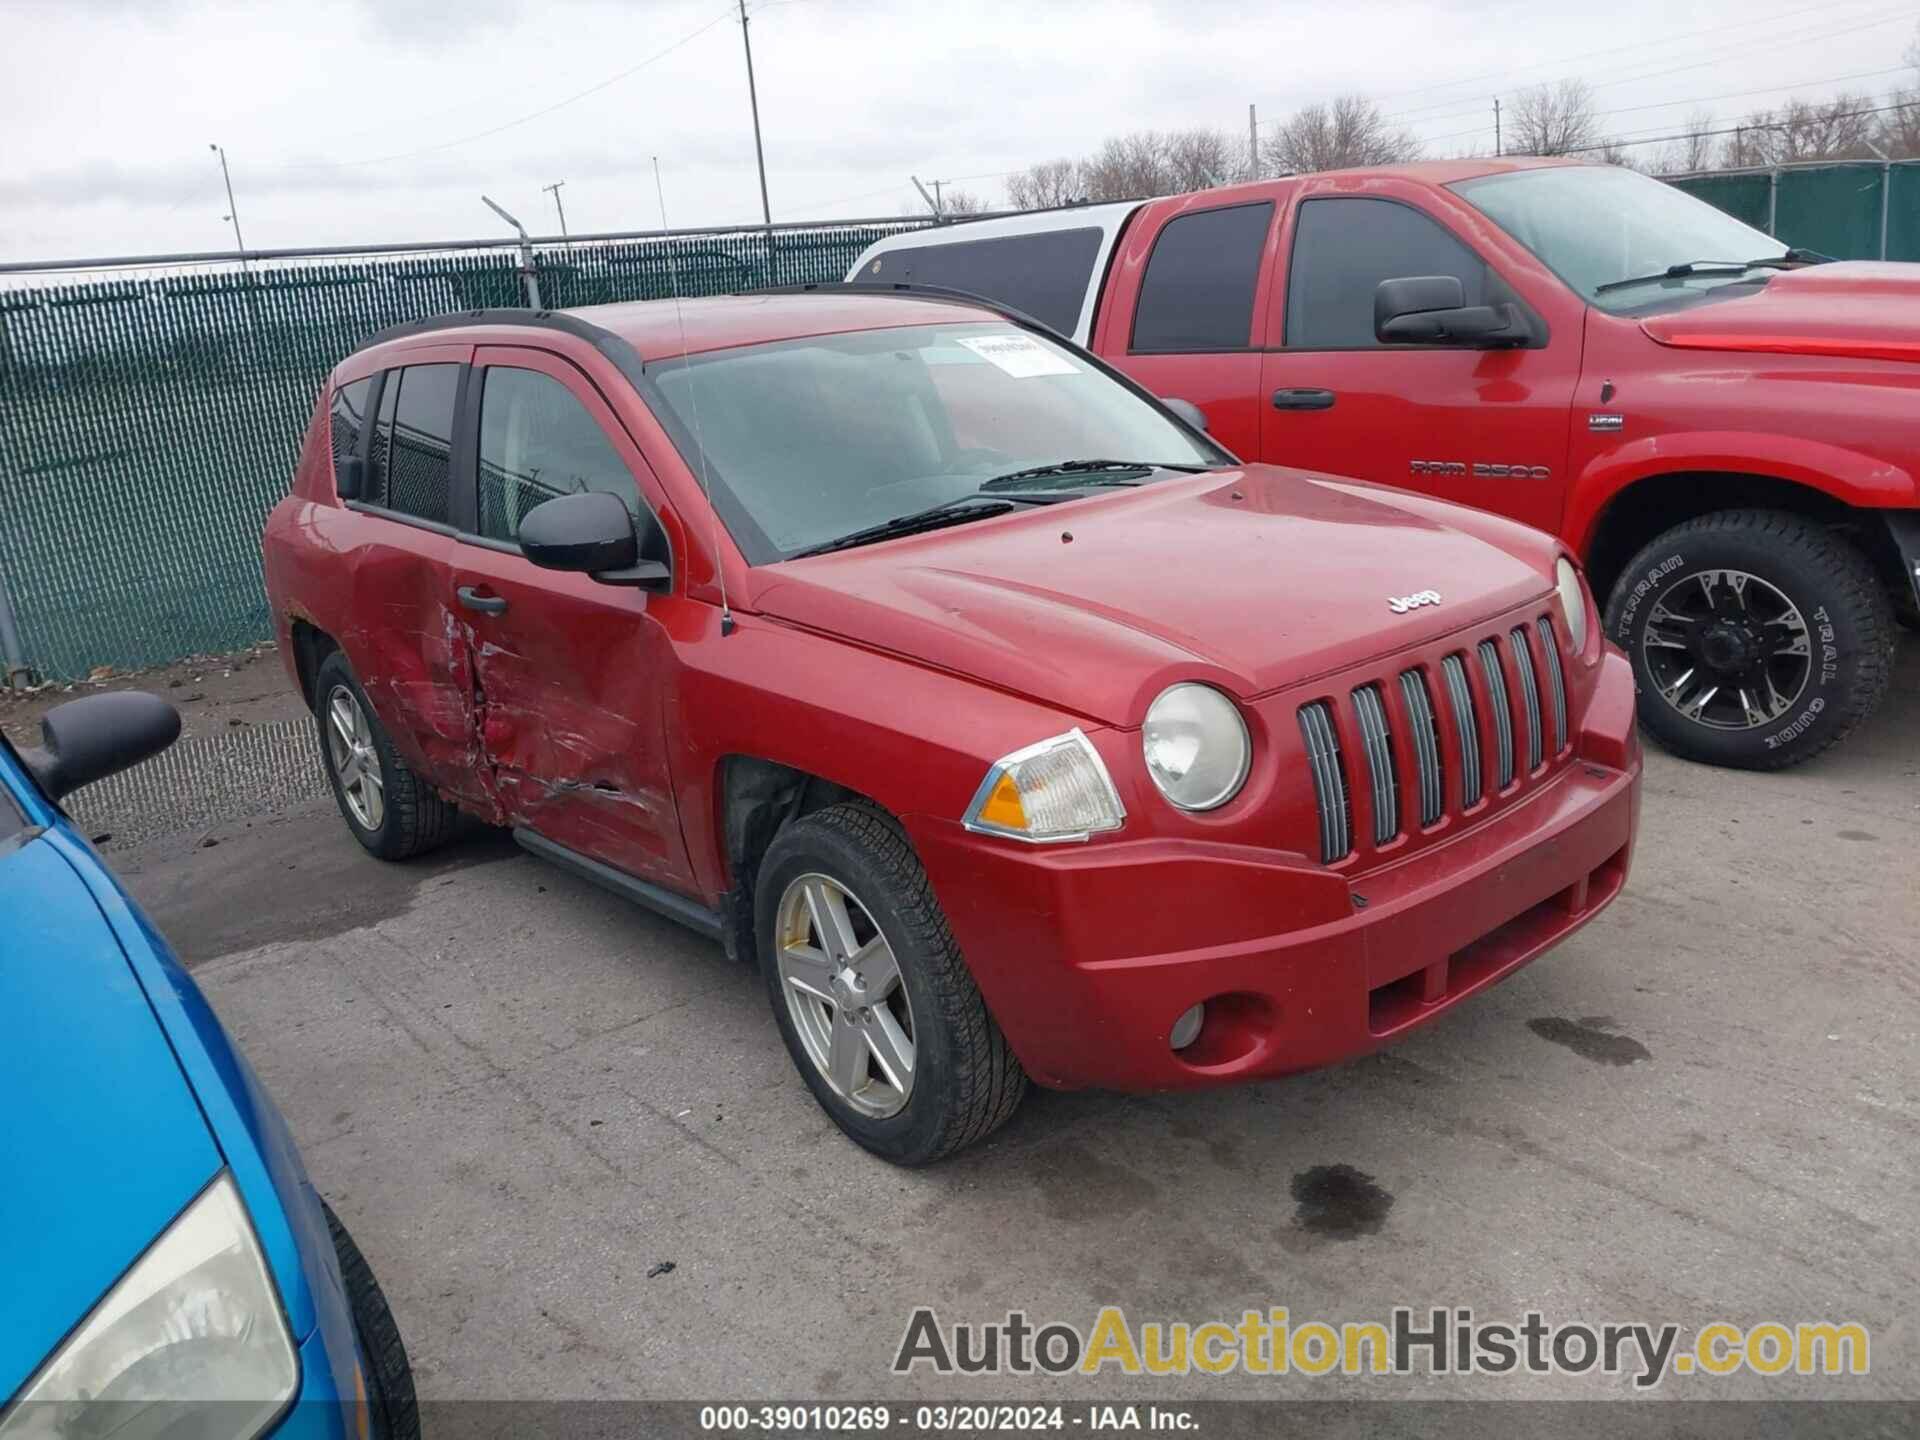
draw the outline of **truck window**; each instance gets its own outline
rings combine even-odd
[[[1068,337],[1075,331],[1101,245],[1102,232],[1097,226],[891,249],[876,257],[858,278],[867,283],[915,283],[965,291],[1020,311]]]
[[[1407,205],[1377,199],[1331,198],[1304,201],[1299,211],[1289,271],[1284,344],[1288,349],[1348,349],[1377,347],[1373,317],[1374,292],[1380,281],[1400,277],[1450,275],[1462,280],[1465,305],[1487,304],[1488,270],[1481,260],[1432,219]]]
[[[451,440],[456,395],[462,366],[450,362],[410,366],[387,375],[387,387],[400,387],[391,415],[391,435],[386,440],[385,507],[440,524],[449,521]],[[386,429],[388,410],[383,396],[381,427]]]
[[[1135,312],[1130,349],[1136,352],[1184,352],[1246,349],[1250,343],[1255,291],[1263,248],[1273,211],[1271,201],[1182,214],[1169,222],[1155,239]]]
[[[600,490],[619,496],[631,514],[639,514],[640,499],[634,478],[597,422],[560,381],[534,371],[495,365],[484,370],[480,423],[478,516],[481,535],[500,540],[514,541],[520,517],[548,498]]]

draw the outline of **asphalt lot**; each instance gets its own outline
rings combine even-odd
[[[1038,1094],[993,1141],[933,1170],[900,1172],[844,1142],[791,1071],[757,979],[707,943],[483,835],[405,867],[366,858],[315,786],[303,789],[298,702],[269,686],[182,771],[94,801],[111,859],[177,946],[286,1112],[318,1185],[351,1225],[392,1297],[425,1397],[1094,1398],[1623,1396],[1630,1382],[1615,1377],[932,1379],[887,1373],[912,1307],[934,1302],[946,1319],[999,1320],[1010,1307],[1087,1326],[1103,1302],[1141,1319],[1205,1319],[1285,1304],[1296,1321],[1383,1318],[1394,1304],[1469,1306],[1481,1317],[1670,1321],[1861,1320],[1875,1336],[1870,1377],[1669,1379],[1668,1396],[1919,1398],[1920,1174],[1920,637],[1906,637],[1895,693],[1866,731],[1809,767],[1768,777],[1713,771],[1650,754],[1640,851],[1628,889],[1609,912],[1562,948],[1389,1052],[1325,1073],[1232,1091],[1150,1097]]]

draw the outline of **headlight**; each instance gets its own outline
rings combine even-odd
[[[1584,653],[1587,638],[1588,616],[1585,595],[1577,570],[1567,558],[1563,556],[1556,561],[1556,587],[1566,621],[1575,655]]]
[[[1119,829],[1126,815],[1100,754],[1078,728],[1002,757],[989,770],[966,812],[964,823],[969,830],[1007,836],[1033,842],[1082,841],[1094,833]]]
[[[1174,806],[1189,811],[1211,810],[1227,802],[1239,791],[1250,769],[1252,743],[1236,704],[1218,690],[1198,683],[1180,683],[1165,690],[1150,707],[1143,730],[1143,748],[1147,769],[1157,787]]]
[[[128,1271],[24,1389],[0,1424],[3,1440],[106,1434],[187,1434],[249,1440],[277,1416],[297,1386],[298,1362],[273,1283],[232,1179],[223,1173]],[[182,1415],[183,1404],[201,1413]]]

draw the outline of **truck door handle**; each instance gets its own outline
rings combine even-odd
[[[508,601],[503,597],[483,594],[473,586],[460,586],[457,591],[458,600],[463,607],[484,613],[497,615],[505,612],[508,608]]]
[[[1323,410],[1332,408],[1335,402],[1335,392],[1320,388],[1286,388],[1277,390],[1272,395],[1272,406],[1277,410]]]

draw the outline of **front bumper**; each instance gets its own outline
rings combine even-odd
[[[1619,892],[1627,876],[1638,816],[1641,755],[1629,727],[1616,745],[1591,746],[1528,797],[1447,843],[1350,879],[1296,856],[1231,845],[1156,839],[1071,847],[1019,847],[928,816],[911,817],[910,832],[989,1008],[1032,1079],[1049,1086],[1139,1091],[1224,1084],[1317,1068],[1376,1048],[1524,965],[1587,922]],[[1200,1038],[1181,1053],[1169,1048],[1174,1019],[1200,1001],[1209,1007]]]

